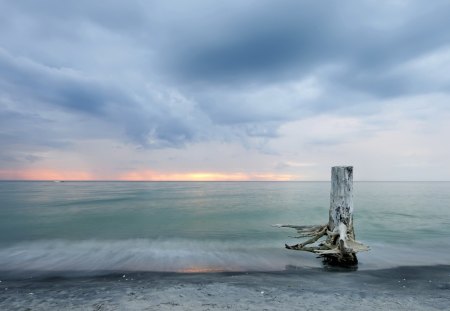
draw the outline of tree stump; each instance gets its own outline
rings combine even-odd
[[[288,249],[312,252],[318,254],[331,264],[346,266],[351,265],[356,265],[358,261],[355,253],[370,250],[367,246],[355,240],[355,235],[353,225],[353,167],[349,166],[337,166],[332,168],[329,219],[328,224],[322,225],[305,226],[289,225],[275,225],[279,227],[287,227],[296,229],[299,235],[297,238],[310,237],[305,242],[290,246],[286,244],[285,247]],[[317,245],[313,244],[317,242],[322,238],[326,239]]]

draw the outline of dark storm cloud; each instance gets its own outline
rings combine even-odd
[[[240,81],[244,78],[274,79],[266,75],[272,74],[276,76],[284,70],[288,71],[292,66],[296,66],[299,74],[304,74],[320,61],[325,58],[332,58],[337,51],[332,51],[331,47],[341,48],[334,44],[337,39],[330,26],[333,19],[332,13],[334,5],[324,7],[308,5],[303,8],[291,4],[289,8],[281,6],[274,7],[270,10],[255,10],[256,16],[249,16],[232,21],[226,30],[220,29],[208,29],[205,24],[206,31],[214,31],[210,39],[196,41],[187,43],[186,48],[173,49],[177,53],[174,58],[180,62],[180,74],[195,79],[231,82]]]
[[[166,37],[159,47],[165,75],[169,77],[198,102],[202,110],[216,123],[223,124],[277,122],[281,123],[315,114],[353,107],[353,111],[357,114],[374,112],[373,100],[368,104],[363,104],[369,99],[379,99],[431,92],[448,91],[448,85],[444,83],[427,84],[418,72],[398,72],[396,67],[446,46],[450,40],[450,20],[449,16],[450,6],[448,2],[435,2],[431,5],[416,1],[383,3],[371,1],[340,2],[330,1],[325,4],[315,1],[283,2],[262,2],[246,7],[210,9],[207,15],[188,10],[181,22],[188,20],[193,23],[180,26],[174,18]],[[274,98],[249,98],[248,93],[257,88],[262,89],[305,78],[311,75],[316,76],[323,91],[320,97],[313,100],[297,99],[295,93],[282,104],[274,103]],[[328,66],[335,69],[327,71],[322,69]]]
[[[79,113],[83,116],[96,118],[110,122],[123,127],[125,131],[132,140],[144,146],[161,147],[179,146],[193,138],[192,132],[186,121],[174,115],[170,109],[158,102],[158,99],[148,96],[139,100],[132,97],[132,93],[115,84],[101,81],[84,76],[78,72],[67,69],[50,68],[23,58],[15,58],[3,50],[0,50],[0,69],[3,74],[0,78],[0,85],[2,93],[7,95],[12,101],[21,103],[21,109],[27,109],[27,105],[38,106],[41,113],[46,114],[45,110],[57,109],[70,113]],[[9,115],[12,119],[23,120],[24,116],[14,112],[6,111],[3,115]],[[77,126],[75,123],[66,126]],[[143,103],[147,108],[143,109]],[[152,139],[151,144],[148,139]]]
[[[360,99],[386,98],[437,91],[448,92],[447,83],[425,84],[418,71],[413,74],[396,67],[445,47],[450,41],[450,3],[443,1],[424,2],[420,1],[326,1],[230,1],[220,4],[210,1],[126,1],[95,2],[91,1],[13,1],[0,4],[0,104],[20,113],[30,111],[51,119],[61,127],[75,115],[91,120],[89,129],[93,135],[128,140],[141,146],[154,148],[179,147],[191,142],[214,139],[275,138],[282,123],[355,105],[354,114],[374,112],[373,102]],[[85,128],[77,124],[72,124],[70,140],[85,139]],[[60,135],[48,134],[52,124],[40,124],[38,128],[56,141],[65,139]],[[17,142],[33,136],[25,130],[16,132]],[[100,134],[96,122],[109,124],[112,130],[103,129]],[[12,136],[2,123],[2,140]],[[32,127],[23,122],[23,128]],[[50,115],[57,110],[58,116]]]
[[[3,86],[2,91],[22,100],[33,100],[51,103],[67,108],[73,109],[82,112],[99,114],[107,103],[109,96],[118,96],[114,90],[106,90],[101,85],[81,76],[75,72],[68,70],[46,67],[26,59],[15,58],[4,51],[0,49],[0,69],[3,74],[0,80],[1,85]]]
[[[450,15],[450,4],[446,2],[434,2],[433,6],[418,2],[410,2],[403,6],[397,7],[370,1],[342,2],[329,1],[325,3],[305,1],[301,2],[289,2],[265,3],[269,6],[263,10],[249,10],[248,15],[238,17],[229,23],[227,30],[205,26],[200,28],[213,33],[206,38],[193,35],[188,43],[179,46],[175,40],[171,56],[178,66],[174,74],[178,74],[184,79],[213,84],[217,83],[270,82],[298,78],[313,72],[318,66],[335,63],[343,65],[342,71],[333,76],[328,77],[333,83],[340,84],[344,87],[364,91],[376,96],[392,96],[414,91],[416,84],[405,83],[415,77],[396,76],[387,72],[394,66],[447,44],[450,40]]]

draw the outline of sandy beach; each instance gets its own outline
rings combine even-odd
[[[285,272],[213,273],[150,273],[110,274],[106,276],[65,278],[46,278],[19,280],[3,280],[0,284],[0,309],[5,310],[190,310],[377,310],[446,310],[450,304],[450,266],[431,266],[429,267],[404,267],[380,270],[353,271],[326,269],[288,268]]]

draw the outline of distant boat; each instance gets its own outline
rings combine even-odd
[[[57,180],[52,181],[56,183],[64,182],[65,181]]]

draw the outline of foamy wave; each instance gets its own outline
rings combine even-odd
[[[111,271],[187,272],[248,271],[278,271],[285,270],[287,266],[314,267],[321,267],[321,261],[314,255],[309,253],[288,251],[277,241],[262,241],[243,245],[241,241],[205,241],[176,239],[160,240],[133,239],[135,240],[88,240],[82,241],[50,240],[20,243],[0,249],[0,272],[15,275],[22,275],[32,271],[34,275],[41,273],[47,275],[70,275],[75,272],[86,275],[96,275]],[[443,252],[432,245],[422,245],[418,248],[398,245],[389,245],[374,243],[371,247],[371,251],[359,254],[360,269],[375,269],[402,266],[447,264],[450,260],[450,252]]]
[[[44,272],[79,271],[87,272],[104,271],[142,271],[175,272],[237,271],[267,271],[284,270],[286,265],[317,265],[314,259],[299,253],[285,251],[282,246],[272,249],[256,244],[251,244],[244,247],[240,244],[230,242],[212,241],[205,242],[188,240],[159,240],[153,241],[143,240],[103,241],[97,240],[75,241],[54,240],[30,242],[17,244],[0,250],[0,270],[7,271],[40,271]]]

